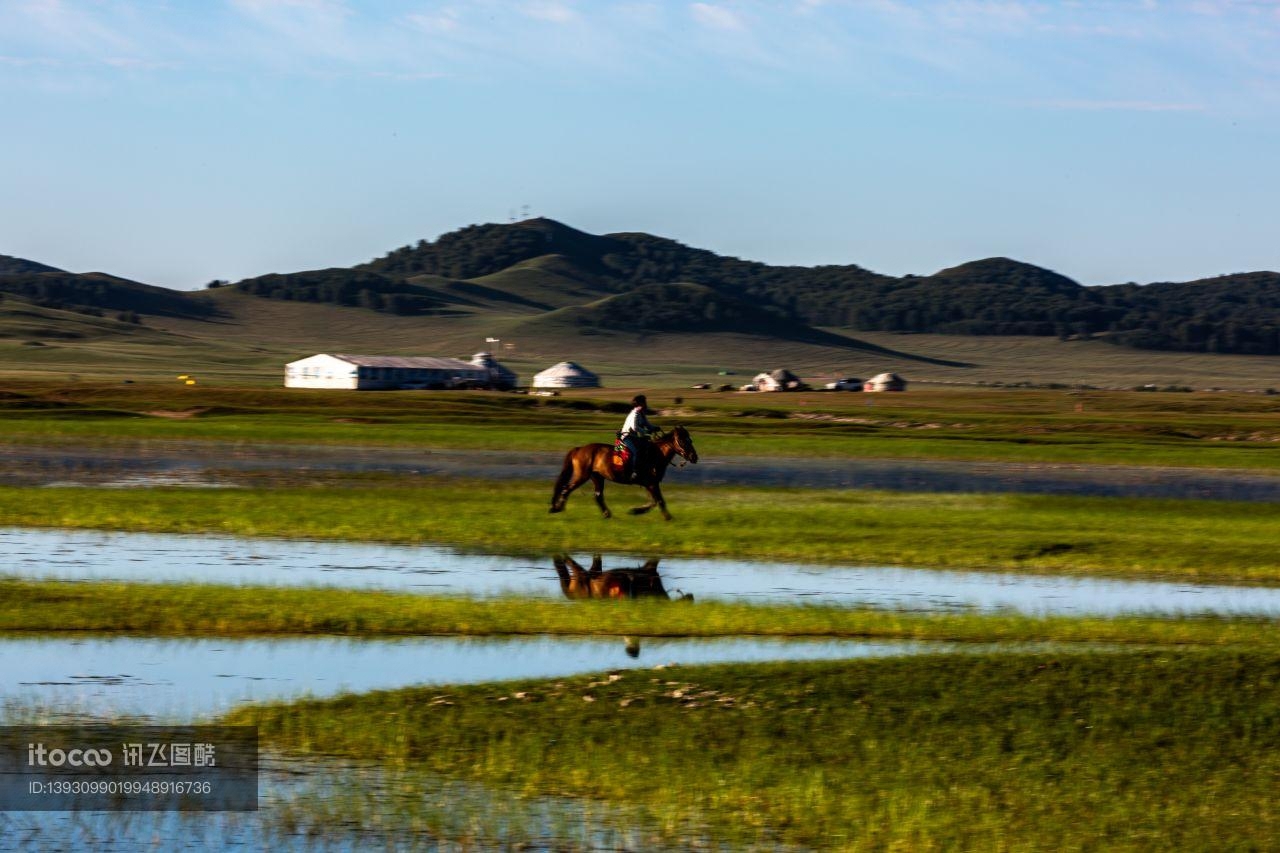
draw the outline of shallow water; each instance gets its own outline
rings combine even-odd
[[[202,487],[233,484],[246,474],[287,479],[337,474],[374,473],[402,476],[466,476],[500,480],[541,480],[550,484],[563,461],[562,451],[546,452],[285,445],[230,445],[213,442],[140,441],[87,450],[64,446],[0,445],[0,483],[28,485],[90,485],[128,488],[167,485]],[[731,485],[950,492],[1000,492],[1253,501],[1280,501],[1280,476],[1264,472],[1223,469],[1153,467],[1084,464],[856,458],[755,457],[730,455],[707,459],[671,472],[672,481],[687,485]]]
[[[598,671],[680,664],[881,657],[950,649],[947,645],[908,642],[800,641],[732,638],[703,640],[643,639],[636,658],[627,653],[625,639],[545,637],[490,639],[448,637],[354,640],[326,637],[285,639],[161,639],[128,637],[94,638],[0,638],[0,702],[13,709],[32,708],[96,717],[147,716],[166,721],[189,721],[215,715],[245,701],[314,697],[425,684],[458,684],[522,678],[557,677]]]
[[[493,789],[481,785],[417,771],[334,760],[308,760],[267,752],[260,757],[259,811],[245,813],[114,812],[0,812],[0,850],[73,850],[77,851],[194,850],[350,851],[385,850],[441,851],[516,850],[548,853],[570,851],[737,851],[742,847],[711,843],[697,826],[681,825],[679,840],[673,840],[670,826],[664,834],[653,816],[628,805]],[[776,853],[783,849],[771,843],[764,848]]]
[[[440,547],[236,538],[201,535],[172,535],[10,528],[0,530],[0,574],[38,578],[164,581],[292,586],[317,585],[483,596],[501,594],[556,598],[563,594],[551,555],[541,559],[457,553]],[[666,591],[693,594],[696,600],[722,600],[827,602],[913,610],[1014,610],[1018,612],[1110,615],[1124,612],[1280,615],[1280,589],[1060,577],[1024,574],[865,567],[819,566],[686,558],[663,558],[658,566]],[[604,569],[636,567],[649,558],[606,557]],[[590,563],[590,555],[577,555],[583,565]]]

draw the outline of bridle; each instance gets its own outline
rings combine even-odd
[[[654,431],[654,443],[669,440],[674,455],[680,457],[680,463],[675,463],[677,468],[684,468],[690,461],[686,454],[691,451],[682,445],[679,435],[682,428],[678,426],[669,431],[659,429]]]
[[[687,455],[690,451],[681,444],[680,435],[679,427],[670,433],[673,451],[679,456],[681,461],[677,465],[678,468],[682,468],[689,464],[689,459]],[[664,433],[664,437],[668,434]]]

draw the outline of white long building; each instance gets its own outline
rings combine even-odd
[[[431,357],[370,356],[341,354],[319,354],[288,363],[285,368],[285,387],[297,388],[367,390],[408,389],[442,389],[470,387],[512,388],[516,382],[516,375],[493,360],[489,353],[480,353],[470,362],[451,358]]]

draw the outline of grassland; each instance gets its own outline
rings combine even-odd
[[[336,590],[0,580],[0,631],[86,632],[184,636],[503,634],[826,637],[1067,644],[1080,651],[982,653],[897,660],[680,669],[470,687],[417,689],[237,709],[227,721],[258,724],[271,746],[317,757],[370,758],[428,780],[459,780],[516,796],[550,796],[622,810],[657,828],[665,843],[862,850],[1263,849],[1274,843],[1280,725],[1280,665],[1274,620],[1122,617],[1115,619],[1039,618],[1007,614],[914,614],[825,607],[454,599]],[[1218,502],[683,486],[677,472],[666,489],[675,523],[651,517],[601,520],[584,492],[560,516],[546,515],[550,483],[331,474],[310,487],[245,477],[241,489],[0,488],[0,525],[436,543],[508,553],[609,552],[1049,572],[1277,585],[1280,506]],[[799,394],[783,399],[683,392],[650,396],[693,430],[704,460],[730,453],[1200,466],[1277,471],[1280,399],[1260,395],[938,390],[894,396]],[[40,379],[5,382],[0,400],[6,442],[81,449],[201,444],[216,453],[259,444],[542,450],[607,437],[616,426],[621,391],[583,393],[550,400],[483,394],[327,394],[238,385],[66,383]],[[338,798],[309,804],[319,831],[362,822]],[[423,789],[409,775],[400,800],[379,800],[375,808],[412,810]],[[481,814],[487,832],[515,847],[502,815]],[[638,501],[639,491],[610,488],[615,511]],[[398,819],[374,812],[378,828]]]
[[[344,488],[211,489],[0,488],[0,525],[444,544],[464,549],[539,556],[562,552],[603,552],[665,556],[712,556],[827,564],[868,564],[1138,577],[1273,585],[1280,582],[1280,565],[1274,549],[1275,531],[1280,529],[1280,508],[1272,504],[1012,495],[956,495],[734,488],[668,489],[668,501],[676,520],[666,524],[657,517],[601,519],[588,495],[574,495],[565,514],[547,516],[550,493],[544,484],[423,480],[418,486],[388,485],[375,479],[354,481]],[[628,504],[613,492],[617,510]]]
[[[285,363],[318,352],[361,352],[377,354],[470,356],[493,336],[502,339],[500,357],[527,378],[558,360],[577,360],[601,375],[607,386],[673,389],[697,382],[724,382],[719,370],[735,371],[728,381],[744,381],[758,372],[785,367],[808,377],[866,376],[893,369],[914,382],[972,385],[983,383],[1062,383],[1126,389],[1149,383],[1257,391],[1280,386],[1274,357],[1169,353],[1128,349],[1097,341],[1060,341],[1048,338],[968,337],[874,333],[837,329],[827,330],[850,338],[850,345],[826,346],[751,335],[720,333],[640,335],[590,330],[521,312],[488,310],[445,317],[402,317],[360,309],[262,299],[225,288],[203,294],[219,313],[212,321],[148,315],[141,326],[30,305],[15,297],[0,303],[0,376],[65,379],[70,375],[98,381],[156,381],[184,372],[206,380],[233,384],[278,383]]]
[[[899,660],[697,668],[457,688],[414,689],[236,709],[227,721],[261,725],[267,744],[318,757],[378,758],[388,766],[534,797],[549,795],[641,812],[674,848],[720,844],[875,850],[1265,849],[1274,846],[1280,758],[1280,666],[1274,620],[1039,618],[1006,614],[916,614],[824,607],[453,599],[339,590],[1,580],[0,630],[198,636],[505,634],[827,637],[1070,644],[1080,652],[941,655]],[[638,390],[693,431],[704,461],[730,455],[924,459],[1280,470],[1280,397],[1237,393],[1124,393],[1079,389],[985,389],[978,382],[1127,388],[1146,383],[1259,390],[1280,385],[1274,359],[1129,351],[1098,342],[860,334],[873,348],[804,344],[740,335],[595,335],[520,314],[422,318],[255,299],[228,290],[210,295],[223,312],[216,322],[145,317],[143,327],[4,301],[0,311],[0,441],[60,448],[206,447],[215,454],[255,445],[550,451],[611,436],[623,401]],[[683,486],[674,474],[666,493],[677,520],[600,518],[584,492],[564,516],[547,516],[547,483],[334,475],[311,487],[247,478],[235,489],[0,488],[0,525],[416,542],[513,553],[610,552],[1008,570],[1280,585],[1280,508],[1265,504]],[[602,375],[609,388],[547,400],[512,395],[300,392],[276,388],[283,362],[320,351],[469,356],[489,335],[503,338],[502,358],[525,377],[559,359],[577,359]],[[914,383],[907,395],[742,395],[684,390],[693,382],[742,382],[759,370],[785,366],[812,378],[900,371]],[[313,803],[321,832],[350,820],[328,803]],[[638,490],[609,490],[616,511],[638,499]],[[197,375],[195,387],[177,384],[176,373]]]
[[[258,725],[266,743],[304,754],[381,760],[392,766],[465,779],[530,796],[564,796],[640,809],[667,832],[671,844],[800,845],[827,850],[1175,850],[1268,849],[1280,828],[1273,805],[1280,773],[1280,659],[1270,653],[1218,650],[1084,654],[964,655],[848,662],[708,667],[448,688],[430,687],[236,709],[226,722]]]
[[[232,480],[248,487],[221,491],[0,488],[0,524],[436,543],[469,549],[527,553],[532,549],[742,557],[794,561],[1104,574],[1269,584],[1280,583],[1273,542],[1280,517],[1271,505],[1015,495],[944,495],[732,487],[686,489],[674,472],[665,489],[677,522],[665,526],[653,518],[600,521],[587,492],[576,494],[563,517],[545,515],[555,463],[549,461],[545,482],[307,475]],[[652,397],[666,423],[688,423],[705,463],[727,455],[968,460],[1007,462],[1237,468],[1262,472],[1280,471],[1280,398],[1272,396],[991,390],[967,393],[942,390],[898,395],[800,394],[750,397],[709,393]],[[91,451],[115,447],[144,454],[157,447],[203,447],[210,458],[248,446],[496,449],[545,453],[610,436],[625,405],[596,391],[551,399],[484,393],[384,393],[299,392],[276,388],[8,381],[0,389],[0,412],[7,443]],[[640,500],[639,490],[610,487],[607,496],[617,510]]]
[[[650,394],[661,423],[683,422],[693,431],[702,457],[731,455],[903,458],[1280,470],[1280,396],[1253,395],[995,390],[975,391],[935,390],[897,395],[810,393],[779,395],[732,395],[698,392]],[[630,392],[579,392],[555,399],[473,392],[394,392],[361,394],[242,386],[187,387],[177,382],[128,385],[9,380],[0,385],[0,415],[6,442],[64,444],[80,449],[143,441],[559,451],[580,443],[609,439],[617,427]]]
[[[894,639],[967,643],[1081,643],[1280,647],[1273,620],[1216,617],[1158,618],[1135,614],[1110,619],[967,613],[915,613],[821,605],[719,603],[572,601],[499,597],[485,599],[337,589],[99,582],[73,582],[0,579],[0,632],[82,632],[166,636],[290,636],[318,634],[349,637],[539,635],[577,636],[714,637],[745,636],[804,638]]]

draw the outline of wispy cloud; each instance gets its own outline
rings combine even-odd
[[[413,27],[427,34],[449,34],[458,32],[461,26],[461,12],[457,8],[450,7],[426,12],[414,12],[405,16],[405,20]]]
[[[64,49],[129,51],[135,47],[131,38],[122,30],[110,24],[93,9],[60,0],[27,0],[12,6],[17,25],[29,37],[61,45]]]
[[[150,71],[173,70],[179,68],[180,64],[176,62],[142,59],[135,57],[107,57],[102,60],[102,64],[112,68],[130,71]]]
[[[524,14],[533,19],[550,23],[561,24],[570,23],[578,19],[577,13],[569,6],[563,3],[544,1],[528,3],[523,7]]]
[[[1032,106],[1056,110],[1079,111],[1162,112],[1204,112],[1207,108],[1206,104],[1133,100],[1071,99],[1032,102]]]
[[[1041,15],[1041,8],[1036,4],[1014,0],[948,0],[935,7],[936,19],[945,27],[960,30],[1006,33],[1025,32]]]
[[[354,14],[347,5],[337,0],[231,0],[231,6],[251,29],[267,36],[281,57],[299,53],[309,56],[317,56],[348,60],[358,59],[361,46],[358,39],[348,32],[348,22]]]
[[[218,3],[180,4],[141,0],[0,0],[0,69],[10,76],[91,67],[156,74],[214,69],[225,75],[267,69],[284,74],[361,76],[405,81],[460,77],[496,79],[539,72],[618,75],[633,80],[750,72],[755,79],[829,81],[850,90],[1066,109],[1195,111],[1280,101],[1280,3],[1275,0],[1079,0],[1067,4],[1040,0],[620,0],[394,0],[372,5],[349,0],[222,0]]]
[[[743,31],[747,28],[742,18],[731,9],[724,6],[707,3],[697,2],[690,5],[690,13],[694,20],[701,25],[713,30],[732,32]]]
[[[29,57],[0,55],[0,66],[7,66],[15,68],[54,68],[64,65],[63,60],[51,57]]]

